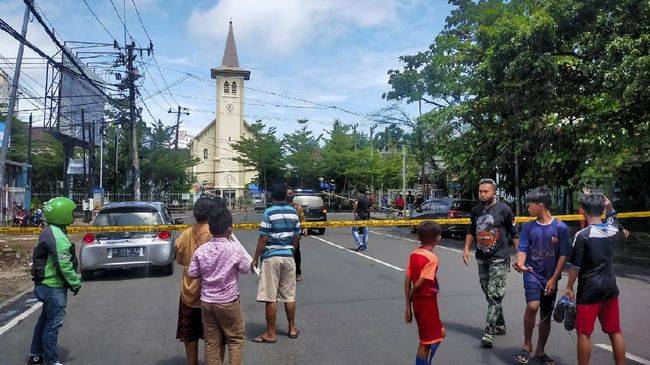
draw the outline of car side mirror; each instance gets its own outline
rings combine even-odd
[[[183,219],[179,218],[175,218],[173,221],[173,224],[178,225],[184,224],[183,223]]]

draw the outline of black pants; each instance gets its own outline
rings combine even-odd
[[[300,244],[300,240],[299,240],[296,248],[294,251],[294,259],[296,266],[296,275],[301,275],[302,271],[301,270],[301,259]]]

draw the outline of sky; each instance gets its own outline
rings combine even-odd
[[[275,127],[280,135],[298,129],[297,119],[308,119],[310,128],[317,134],[322,133],[336,118],[347,124],[359,124],[359,131],[367,133],[373,122],[361,115],[375,112],[388,105],[380,96],[389,90],[387,70],[400,68],[399,56],[425,50],[442,29],[452,7],[444,0],[211,0],[86,0],[88,6],[81,0],[36,0],[38,6],[56,31],[60,40],[112,43],[113,38],[124,43],[124,28],[118,16],[122,17],[129,33],[139,46],[146,47],[151,39],[153,43],[157,64],[145,56],[140,67],[143,100],[148,110],[142,114],[145,121],[160,119],[167,125],[175,124],[175,115],[167,112],[178,105],[189,108],[190,115],[181,117],[183,127],[194,136],[215,118],[215,87],[210,78],[210,69],[220,65],[225,43],[229,21],[233,21],[234,33],[241,67],[251,71],[251,79],[246,82],[245,119],[250,122],[261,118],[267,125]],[[38,95],[42,95],[46,69],[36,61],[28,61],[21,76],[21,85],[31,89]],[[0,68],[12,76],[18,42],[5,33],[0,31],[0,56]],[[0,17],[17,30],[21,27],[25,6],[21,0],[0,0]],[[27,39],[50,55],[58,50],[35,19],[29,23]],[[27,101],[23,100],[18,107],[22,110],[37,108]],[[416,105],[404,105],[405,110],[414,116],[417,112]],[[354,112],[350,113],[315,105],[333,106]],[[138,18],[136,7],[140,14],[147,36]],[[34,52],[26,51],[25,57],[35,57]],[[42,123],[43,117],[41,112],[35,123]],[[199,77],[186,77],[187,72]]]

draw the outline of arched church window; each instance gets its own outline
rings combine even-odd
[[[203,151],[204,159],[208,159],[208,149],[204,149]]]
[[[224,93],[227,94],[230,92],[230,86],[227,80],[224,84]]]
[[[238,94],[237,93],[237,86],[236,82],[233,81],[231,88],[231,93],[234,95]]]

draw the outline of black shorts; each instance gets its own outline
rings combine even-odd
[[[194,308],[186,305],[180,300],[179,305],[177,331],[176,338],[183,342],[193,342],[204,338],[203,333],[202,321],[201,308]]]

